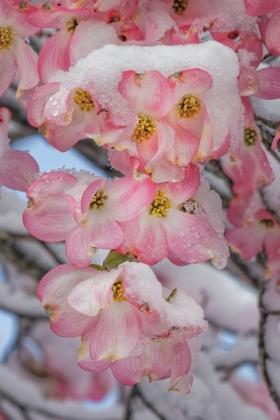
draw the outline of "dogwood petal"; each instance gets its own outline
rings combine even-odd
[[[38,28],[30,24],[27,18],[25,13],[17,12],[14,7],[6,2],[1,2],[0,26],[9,26],[15,33],[17,37],[24,38],[28,37],[34,33],[38,32]]]
[[[210,89],[212,87],[213,81],[212,77],[207,71],[197,68],[193,68],[195,69],[185,70],[175,74],[168,79],[169,84],[173,91],[173,97],[174,102],[178,102],[179,99],[186,94],[190,93],[193,95],[198,96]]]
[[[190,198],[194,196],[200,184],[200,173],[198,167],[191,163],[185,171],[183,180],[179,182],[175,183],[170,183],[166,184],[172,196],[172,201],[175,205],[179,205],[185,202]]]
[[[14,56],[11,51],[6,51],[5,53],[1,52],[0,57],[0,72],[1,76],[0,83],[0,97],[4,94],[14,79],[16,74],[17,69],[16,62]]]
[[[54,28],[58,29],[66,27],[67,22],[72,21],[75,19],[79,20],[83,19],[87,19],[90,15],[90,11],[86,9],[78,9],[80,8],[70,10],[64,7],[59,6],[55,4],[53,4],[48,7],[41,6],[34,8],[33,12],[28,15],[28,21],[34,25],[43,28]]]
[[[76,224],[67,206],[65,198],[65,191],[74,186],[77,182],[77,178],[69,174],[61,172],[54,172],[44,174],[31,183],[27,191],[27,197],[30,199],[28,205],[23,214],[23,222],[27,230],[34,236],[42,240],[52,242],[58,242],[64,240],[66,235]]]
[[[192,161],[198,150],[199,143],[198,139],[189,132],[179,127],[175,131],[175,141],[173,146],[168,152],[169,159],[175,164],[179,166],[185,166]]]
[[[47,138],[48,142],[60,151],[64,152],[68,150],[73,146],[81,139],[85,138],[84,129],[84,116],[82,112],[74,110],[71,121],[68,125],[62,126],[56,125],[52,123],[43,125],[39,132]]]
[[[150,381],[160,380],[166,378],[170,375],[171,363],[171,347],[169,344],[168,340],[155,341],[155,340],[143,348],[142,355],[130,357],[117,361],[112,367],[112,371],[117,380],[126,385],[132,386],[136,383],[141,382],[143,376],[148,376]]]
[[[164,259],[167,255],[167,243],[163,229],[161,225],[161,220],[155,216],[152,216],[145,212],[140,217],[130,222],[119,224],[123,232],[124,238],[123,243],[118,247],[117,251],[123,254],[132,255],[136,257],[137,261],[152,265]]]
[[[153,200],[155,193],[155,186],[148,175],[140,174],[141,175],[128,176],[114,180],[105,187],[105,191],[108,196],[108,200],[106,202],[106,211],[110,214],[112,218],[118,222],[124,222],[132,220],[138,217],[142,212],[145,209],[150,205]]]
[[[31,97],[28,105],[27,112],[27,117],[28,121],[31,125],[35,127],[39,127],[43,125],[46,121],[45,112],[45,107],[50,97],[58,91],[61,83],[49,83],[44,85],[37,88]]]
[[[259,86],[259,90],[253,95],[263,99],[276,99],[280,98],[280,67],[267,67],[257,71],[257,75]],[[280,13],[279,16],[280,18]]]
[[[171,90],[167,81],[163,75],[157,71],[151,70],[140,75],[133,71],[127,71],[123,73],[122,79],[119,85],[119,90],[123,97],[132,103],[138,114],[143,114],[156,119],[160,119],[166,115],[171,107],[172,103],[172,99]]]
[[[119,267],[119,268],[110,272],[98,272],[90,278],[78,284],[70,293],[67,299],[70,306],[77,311],[85,315],[92,316],[96,316],[101,309],[108,309],[112,301],[112,287],[114,283],[123,271],[123,267]]]
[[[2,107],[0,109],[0,157],[4,156],[3,155],[9,148],[10,139],[8,137],[8,133],[9,123],[12,115],[8,108]]]
[[[31,182],[34,174],[39,172],[39,167],[37,163],[33,157],[26,152],[15,150],[9,149],[4,155],[2,159],[0,159],[1,164],[0,169],[0,183],[11,189],[22,191],[27,191],[28,186]]]
[[[241,254],[244,259],[249,260],[256,255],[262,250],[264,239],[266,232],[265,228],[258,223],[252,223],[246,228],[242,227],[232,229],[226,232],[225,236],[232,250]]]
[[[247,13],[252,16],[261,16],[275,11],[279,9],[280,7],[280,0],[266,0],[265,2],[262,0],[245,0],[246,13]]]
[[[62,29],[56,33],[49,38],[44,44],[40,52],[38,63],[38,68],[40,77],[43,82],[47,83],[56,71],[59,70],[67,71],[70,67],[69,46],[71,39],[71,35],[66,29]]]
[[[112,366],[111,362],[106,360],[94,361],[91,359],[90,352],[90,344],[92,339],[93,331],[93,330],[90,331],[82,336],[82,343],[78,350],[77,349],[78,357],[78,364],[82,369],[93,372],[99,372],[107,369]]]
[[[224,246],[222,241],[209,223],[202,219],[196,216],[184,213],[180,211],[171,210],[169,216],[164,222],[164,228],[168,245],[168,257],[170,261],[177,265],[183,265],[189,263],[198,263],[210,259],[214,261],[219,261],[224,256]]]
[[[32,88],[38,84],[39,80],[39,76],[37,70],[36,62],[35,60],[34,53],[30,46],[25,43],[22,39],[16,38],[14,43],[10,49],[14,55],[18,70],[19,83],[18,90],[27,90]]]
[[[83,193],[81,199],[81,203],[80,208],[83,215],[87,213],[89,208],[90,202],[91,204],[92,199],[98,190],[105,183],[105,179],[101,178],[99,180],[96,176],[97,179],[90,183]],[[77,206],[77,202],[75,201],[74,205]],[[73,216],[75,213],[73,208],[73,210]]]
[[[71,262],[79,267],[83,267],[89,265],[91,262],[91,258],[95,251],[94,247],[104,249],[114,249],[122,243],[123,237],[122,231],[116,222],[104,211],[94,211],[94,216],[92,216],[88,227],[77,226],[67,234],[65,239],[66,255]]]
[[[188,380],[186,381],[183,379],[187,376],[191,366],[191,353],[189,348],[187,342],[180,342],[182,343],[177,343],[172,346],[172,365],[170,385],[169,391],[177,391],[181,394],[185,394],[189,393],[191,386]]]
[[[138,309],[126,302],[112,304],[110,308],[101,312],[99,320],[94,332],[91,344],[91,356],[94,361],[98,361],[104,359],[114,362],[129,355],[135,348],[139,340],[142,330],[142,325]]]
[[[277,56],[280,52],[279,40],[280,36],[280,10],[276,12],[275,12],[270,19],[267,24],[265,34],[265,40],[266,46],[271,54]]]
[[[81,282],[93,276],[97,271],[91,268],[78,269],[74,266],[65,264],[54,268],[47,273],[40,282],[37,290],[37,294],[51,321],[51,329],[58,335],[69,337],[74,337],[82,335],[91,329],[95,325],[99,318],[100,317],[92,317],[84,315],[71,308],[67,301],[67,297],[73,288]]]

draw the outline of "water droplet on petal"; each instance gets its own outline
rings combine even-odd
[[[58,109],[54,109],[52,112],[53,117],[54,116],[58,116],[59,114],[59,110]]]
[[[58,103],[57,99],[56,101],[55,99],[53,102],[53,105],[57,105]]]
[[[51,102],[54,100],[54,96],[51,96],[49,99],[50,103]]]

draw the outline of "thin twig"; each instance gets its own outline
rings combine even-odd
[[[271,360],[266,350],[264,335],[265,333],[265,327],[266,321],[268,316],[275,315],[279,315],[278,311],[268,312],[265,308],[262,302],[262,298],[265,290],[264,284],[261,293],[260,292],[259,303],[260,316],[258,336],[259,342],[259,355],[260,365],[263,377],[267,386],[271,396],[275,402],[280,411],[280,398],[277,394],[271,381],[266,367],[266,361]]]

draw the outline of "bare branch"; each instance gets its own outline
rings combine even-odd
[[[258,345],[259,351],[259,355],[260,365],[263,377],[265,381],[271,396],[275,402],[280,411],[280,398],[277,394],[271,381],[267,370],[266,365],[267,360],[271,360],[268,353],[266,349],[264,335],[265,337],[265,327],[267,319],[269,315],[279,315],[280,311],[276,311],[268,312],[265,307],[262,301],[263,296],[265,291],[265,287],[263,286],[259,299],[259,307],[260,313],[259,330],[258,335],[259,341]]]

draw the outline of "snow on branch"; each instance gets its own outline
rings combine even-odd
[[[61,402],[44,398],[43,394],[30,382],[17,376],[13,373],[5,366],[0,366],[0,393],[7,399],[23,408],[36,411],[42,414],[59,417],[60,419],[71,420],[117,420],[122,418],[123,414],[123,408],[119,406],[115,406],[113,409],[95,412],[84,409],[82,405],[80,404],[68,401]]]

